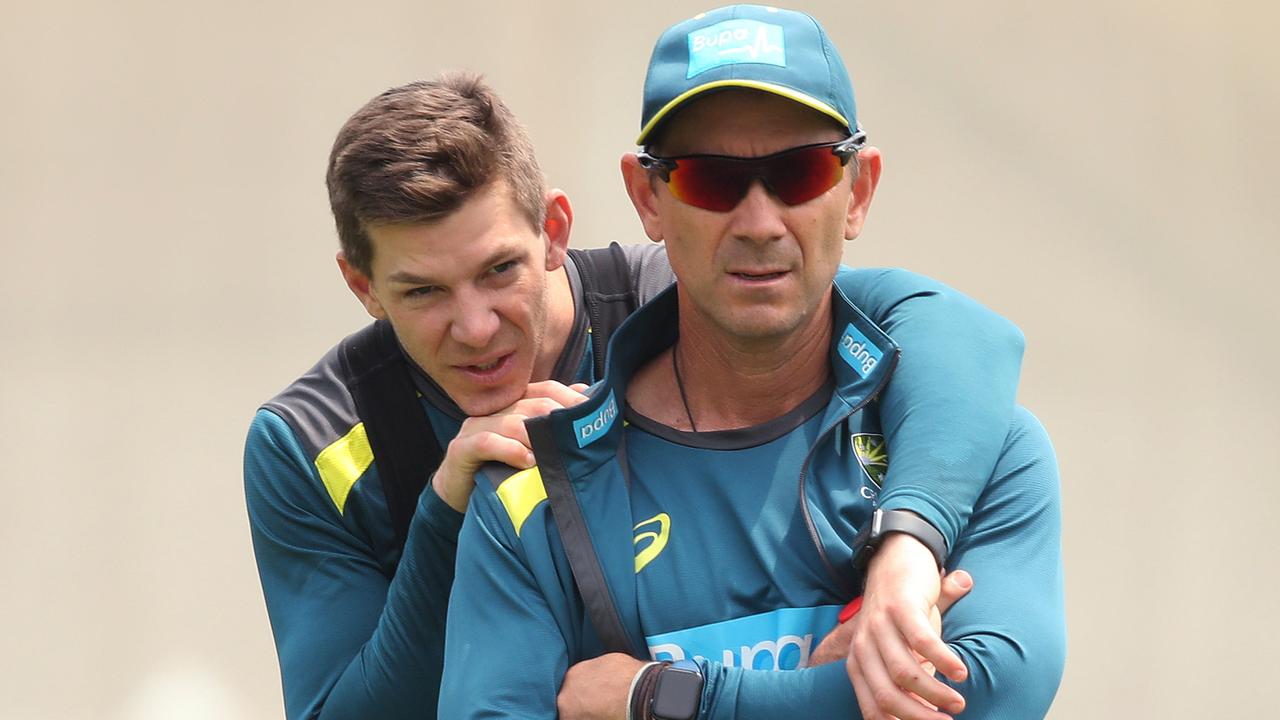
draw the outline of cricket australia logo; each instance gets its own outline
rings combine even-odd
[[[889,459],[887,447],[883,435],[868,433],[856,433],[851,436],[851,445],[855,455],[866,477],[874,487],[867,487],[864,482],[861,495],[868,499],[874,499],[883,485],[884,477],[887,472]]]

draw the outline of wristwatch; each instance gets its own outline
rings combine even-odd
[[[940,571],[947,557],[947,548],[944,536],[931,524],[909,511],[875,509],[869,522],[854,539],[855,550],[852,563],[856,569],[864,572],[886,535],[894,533],[902,533],[914,537],[927,547],[934,557]]]
[[[657,720],[694,720],[699,714],[703,678],[698,665],[690,660],[682,660],[664,667],[659,672],[649,709],[649,716]]]

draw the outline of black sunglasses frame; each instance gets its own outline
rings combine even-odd
[[[790,153],[817,148],[830,147],[833,154],[840,157],[842,166],[847,165],[850,158],[863,148],[866,142],[866,133],[860,131],[849,137],[835,142],[798,146],[767,155],[755,157],[745,157],[711,154],[692,154],[665,157],[652,155],[644,148],[636,154],[641,167],[655,174],[665,183],[670,183],[670,173],[678,168],[678,161],[684,159],[713,159],[749,165],[763,163]],[[764,180],[757,172],[756,179]]]

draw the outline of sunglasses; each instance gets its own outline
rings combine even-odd
[[[764,156],[751,158],[706,154],[660,157],[641,151],[638,155],[640,165],[656,175],[667,184],[673,196],[685,204],[716,212],[730,212],[745,196],[757,178],[768,191],[788,205],[797,205],[817,197],[836,185],[843,176],[843,168],[865,143],[865,133],[859,132],[848,138],[834,142],[801,146]]]

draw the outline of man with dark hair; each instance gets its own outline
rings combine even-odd
[[[546,218],[546,184],[523,127],[477,75],[452,74],[435,81],[419,81],[389,90],[354,114],[343,127],[335,141],[327,175],[330,200],[345,261],[368,277],[374,252],[368,226],[426,224],[441,220],[460,208],[471,195],[498,177],[505,179],[515,207],[534,228],[541,228]]]
[[[461,534],[446,646],[442,718],[622,718],[670,720],[797,717],[944,720],[955,712],[987,720],[1026,720],[1046,714],[1061,676],[1065,648],[1057,466],[1045,431],[1029,412],[1011,408],[984,478],[941,485],[906,499],[887,483],[916,455],[893,446],[885,457],[874,438],[897,423],[891,392],[901,381],[913,348],[895,343],[861,298],[870,279],[840,267],[844,243],[860,235],[880,176],[881,153],[865,143],[844,64],[820,24],[802,12],[735,4],[669,27],[655,45],[645,84],[640,151],[622,157],[623,180],[648,237],[664,243],[678,283],[631,316],[612,341],[604,380],[579,404],[525,422],[538,465],[521,471],[482,467]],[[972,575],[972,590],[941,618],[947,651],[937,652],[930,631],[905,633],[871,614],[878,564],[897,540],[926,553],[936,588],[938,569],[962,568]],[[818,642],[837,621],[877,640],[847,642],[831,655]],[[941,347],[933,361],[947,365],[955,354]],[[942,611],[959,594],[934,594]],[[964,519],[949,528],[942,507]],[[855,597],[869,582],[858,613]],[[934,678],[930,663],[951,683]]]
[[[376,322],[338,343],[314,368],[258,409],[244,451],[246,495],[254,546],[280,662],[288,718],[419,718],[433,715],[441,681],[445,620],[459,532],[477,468],[490,460],[525,469],[534,464],[523,420],[574,405],[600,376],[607,340],[625,315],[669,285],[672,279],[663,248],[656,245],[569,250],[572,209],[564,192],[546,188],[526,134],[499,98],[475,75],[457,74],[387,90],[352,116],[334,142],[327,178],[341,246],[338,260],[344,279]],[[875,480],[861,492],[907,490],[986,479],[1012,410],[1022,342],[1017,328],[953,290],[904,271],[857,271],[859,301],[907,347],[893,386],[883,390],[885,428],[857,446]],[[938,576],[931,555],[887,548],[876,558],[887,579],[870,581],[869,589],[915,604],[924,623],[938,595]],[[890,477],[874,470],[886,447],[917,463]],[[471,598],[476,603],[502,602],[498,597]],[[494,634],[489,641],[501,648],[507,639]]]

